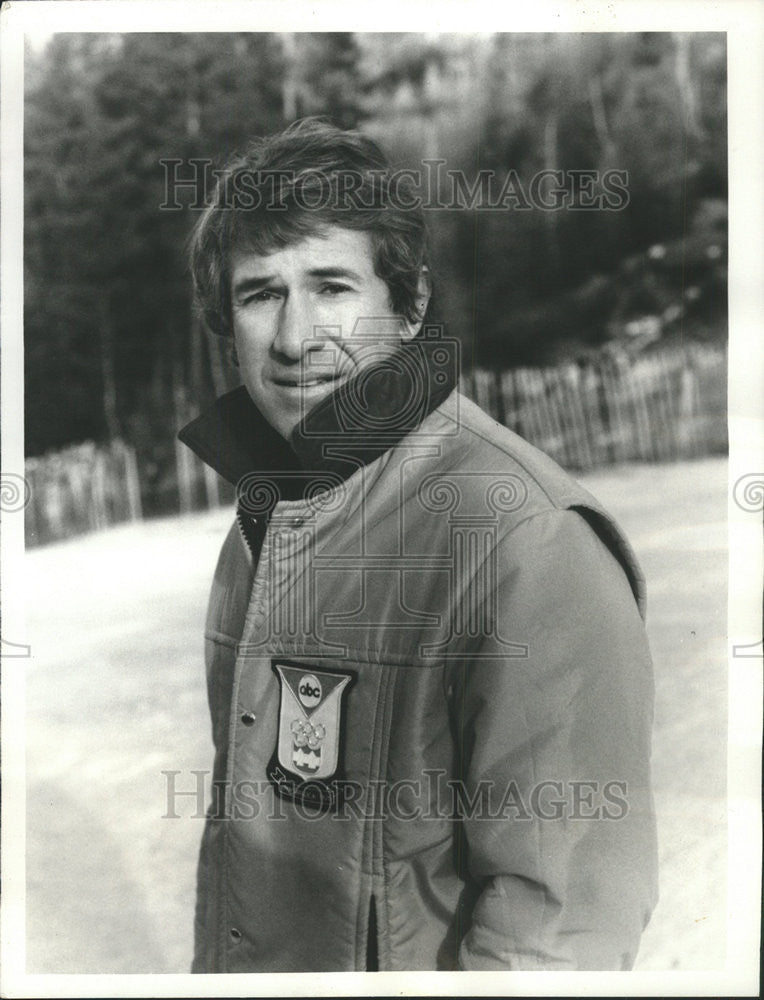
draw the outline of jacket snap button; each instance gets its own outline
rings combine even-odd
[[[292,521],[293,527],[298,528],[302,526],[304,522],[302,517],[295,517]]]
[[[256,716],[254,713],[247,711],[242,714],[241,719],[242,723],[247,726],[253,725],[256,720]]]
[[[241,932],[236,928],[230,928],[230,936],[232,941],[237,944],[241,942],[242,936]]]

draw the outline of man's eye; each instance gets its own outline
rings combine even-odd
[[[268,290],[262,290],[257,292],[256,292],[249,295],[242,300],[242,304],[245,305],[253,303],[265,302],[277,298],[276,294]]]
[[[321,286],[320,290],[322,294],[335,295],[348,291],[352,291],[350,287],[344,284],[335,282],[327,282]]]

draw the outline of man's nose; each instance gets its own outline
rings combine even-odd
[[[306,297],[290,293],[286,298],[280,311],[277,331],[273,343],[274,350],[281,355],[293,361],[300,361],[307,352],[320,346],[320,340],[314,331],[316,323],[310,303]]]

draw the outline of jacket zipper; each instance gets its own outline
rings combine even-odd
[[[268,518],[265,514],[257,517],[244,513],[241,509],[237,508],[236,517],[245,542],[252,555],[253,561],[253,572],[257,569],[262,546],[268,528]]]
[[[257,568],[264,539],[267,532],[268,520],[267,516],[254,517],[237,508],[236,517],[243,537],[253,559],[253,573]],[[366,971],[379,971],[378,932],[375,895],[370,895],[367,928]]]

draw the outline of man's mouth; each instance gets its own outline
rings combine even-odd
[[[278,386],[290,388],[309,388],[333,383],[339,380],[340,374],[333,374],[331,375],[304,377],[278,377],[271,380]]]

